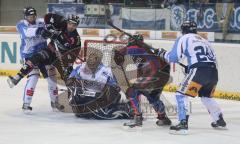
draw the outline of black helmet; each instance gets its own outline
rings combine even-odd
[[[35,15],[37,15],[36,11],[37,10],[32,7],[27,7],[25,8],[24,9],[24,13],[23,11],[24,15],[24,16]]]
[[[74,24],[79,25],[80,20],[79,16],[71,14],[71,15],[68,16],[67,22],[76,23]]]
[[[143,35],[139,34],[134,34],[133,37],[129,37],[128,42],[128,46],[132,45],[136,45],[136,42],[134,41],[138,40],[143,42],[144,40]]]
[[[182,25],[181,24],[181,28],[182,34],[195,33],[197,33],[197,24],[193,21],[184,21]]]

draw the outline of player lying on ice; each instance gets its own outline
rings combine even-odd
[[[36,33],[37,30],[42,28],[44,27],[44,23],[43,19],[39,18],[37,18],[37,14],[36,10],[32,7],[28,7],[24,8],[24,19],[18,22],[16,26],[21,38],[21,44],[20,49],[21,59],[23,63],[27,61],[29,58],[43,49],[47,47],[47,40],[42,37],[39,33]],[[36,85],[40,76],[40,71],[47,80],[48,84],[48,88],[51,101],[51,103],[55,103],[57,96],[57,86],[55,82],[52,80],[54,80],[56,75],[55,72],[55,68],[52,66],[38,65],[40,66],[35,66],[31,72],[27,75],[27,82],[24,89],[23,100],[23,104],[22,108],[23,112],[27,114],[31,113],[32,109],[31,104]],[[47,71],[51,71],[51,73],[49,77]]]
[[[129,86],[126,93],[127,97],[129,100],[132,108],[134,112],[134,119],[128,123],[125,123],[124,126],[134,127],[137,126],[142,126],[143,116],[142,118],[142,113],[139,100],[141,95],[144,95],[157,113],[157,120],[156,124],[159,126],[167,125],[171,125],[171,121],[167,116],[165,111],[165,107],[163,103],[160,99],[160,96],[162,92],[163,88],[167,83],[169,79],[170,66],[159,58],[151,53],[151,54],[144,48],[140,46],[136,43],[136,40],[143,42],[143,36],[139,34],[135,34],[132,38],[129,38],[127,46],[123,48],[115,50],[115,54],[114,59],[117,65],[123,68],[123,64],[127,55],[132,57],[133,61],[137,66],[137,80],[131,84],[129,79]],[[128,73],[125,74],[128,75]]]
[[[130,108],[127,103],[120,103],[120,99],[121,97],[120,92],[119,94],[120,89],[117,84],[116,80],[112,73],[111,68],[104,66],[101,61],[103,56],[101,52],[95,49],[89,55],[86,62],[83,63],[76,67],[70,75],[69,79],[67,81],[69,101],[70,107],[71,105],[73,111],[77,117],[92,119],[128,119],[132,116]]]
[[[226,126],[221,109],[216,102],[212,97],[218,81],[218,71],[217,66],[216,55],[212,48],[211,44],[206,40],[197,34],[197,24],[192,21],[186,21],[181,25],[181,29],[183,36],[177,39],[171,51],[167,52],[163,49],[157,50],[154,52],[158,55],[164,60],[168,62],[172,62],[177,63],[181,58],[186,57],[188,62],[188,73],[184,79],[181,83],[180,87],[176,93],[176,98],[178,106],[178,117],[180,122],[178,125],[170,127],[170,133],[177,134],[187,134],[188,126],[188,120],[189,116],[187,114],[186,97],[195,97],[200,96],[203,104],[204,104],[213,120],[211,124],[212,128],[225,128]]]
[[[79,17],[72,15],[66,19],[59,15],[50,13],[45,15],[44,20],[45,24],[45,28],[39,28],[34,32],[39,35],[40,35],[46,39],[50,38],[50,42],[47,47],[44,48],[30,57],[26,60],[23,66],[18,73],[14,76],[9,76],[8,81],[10,88],[18,84],[20,80],[31,72],[35,66],[40,66],[51,65],[55,66],[60,74],[62,79],[65,80],[72,71],[72,66],[75,60],[79,53],[81,46],[81,42],[80,37],[76,29],[79,23]],[[60,106],[56,98],[55,103],[51,103],[52,108],[58,108]],[[51,71],[49,73],[51,76]]]

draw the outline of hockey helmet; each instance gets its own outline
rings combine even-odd
[[[25,10],[23,11],[24,15],[24,16],[37,15],[36,11],[37,10],[32,7],[27,7],[23,9]]]
[[[79,16],[71,14],[71,15],[68,16],[67,21],[67,22],[74,23],[77,25],[79,25],[80,21],[80,20]]]
[[[197,33],[197,24],[193,21],[184,21],[182,25],[181,26],[181,30],[182,34],[195,33]]]

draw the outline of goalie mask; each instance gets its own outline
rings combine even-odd
[[[102,60],[103,55],[102,52],[98,51],[99,50],[93,49],[95,50],[91,52],[88,57],[86,61],[87,65],[88,68],[94,73],[97,69]]]
[[[143,36],[140,34],[134,34],[133,36],[128,39],[128,46],[136,45],[136,39],[138,41],[142,41],[143,43],[144,39]]]

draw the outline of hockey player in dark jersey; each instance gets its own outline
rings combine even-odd
[[[67,78],[70,73],[72,69],[72,65],[79,53],[81,46],[81,42],[80,37],[76,29],[78,24],[79,24],[79,18],[76,16],[71,16],[67,19],[65,19],[60,15],[48,13],[50,14],[45,15],[44,19],[46,27],[45,29],[39,29],[37,32],[41,33],[42,36],[46,38],[50,38],[51,40],[47,47],[31,57],[24,65],[20,70],[17,75],[13,77],[11,75],[9,78],[9,82],[13,85],[17,85],[18,82],[31,71],[33,66],[41,64],[45,64],[46,65],[50,64],[54,64],[57,68],[63,79]],[[60,59],[57,54],[59,52],[62,56]],[[73,51],[74,49],[75,51],[70,53],[70,51]],[[70,56],[68,55],[66,54],[70,54]]]
[[[73,63],[78,55],[81,47],[81,42],[80,37],[76,29],[79,23],[79,17],[72,15],[66,19],[59,15],[50,13],[45,15],[44,20],[45,24],[45,28],[40,28],[35,32],[41,34],[45,38],[51,40],[47,47],[38,52],[32,56],[28,58],[28,59],[18,73],[14,76],[9,76],[8,81],[10,87],[17,85],[19,81],[29,73],[31,72],[34,66],[45,65],[54,65],[57,69],[60,74],[62,79],[65,80],[71,72],[73,68],[72,67]]]
[[[133,38],[129,38],[128,45],[125,47],[118,50],[115,50],[115,54],[114,59],[117,65],[122,66],[124,62],[124,56],[129,55],[132,57],[134,62],[137,66],[137,77],[135,82],[131,84],[131,85],[127,90],[126,94],[129,100],[134,111],[134,117],[133,121],[123,124],[126,126],[133,127],[142,125],[142,119],[143,121],[141,109],[139,105],[139,98],[141,94],[147,97],[148,101],[152,105],[158,116],[156,124],[160,126],[165,125],[171,125],[171,121],[167,116],[165,112],[165,107],[163,103],[160,99],[160,95],[162,91],[163,87],[169,80],[169,76],[170,66],[164,62],[163,63],[160,59],[153,55],[148,53],[145,48],[140,47],[142,46],[137,45],[136,40],[143,41],[143,36],[139,34],[135,34],[137,35],[133,35]]]

